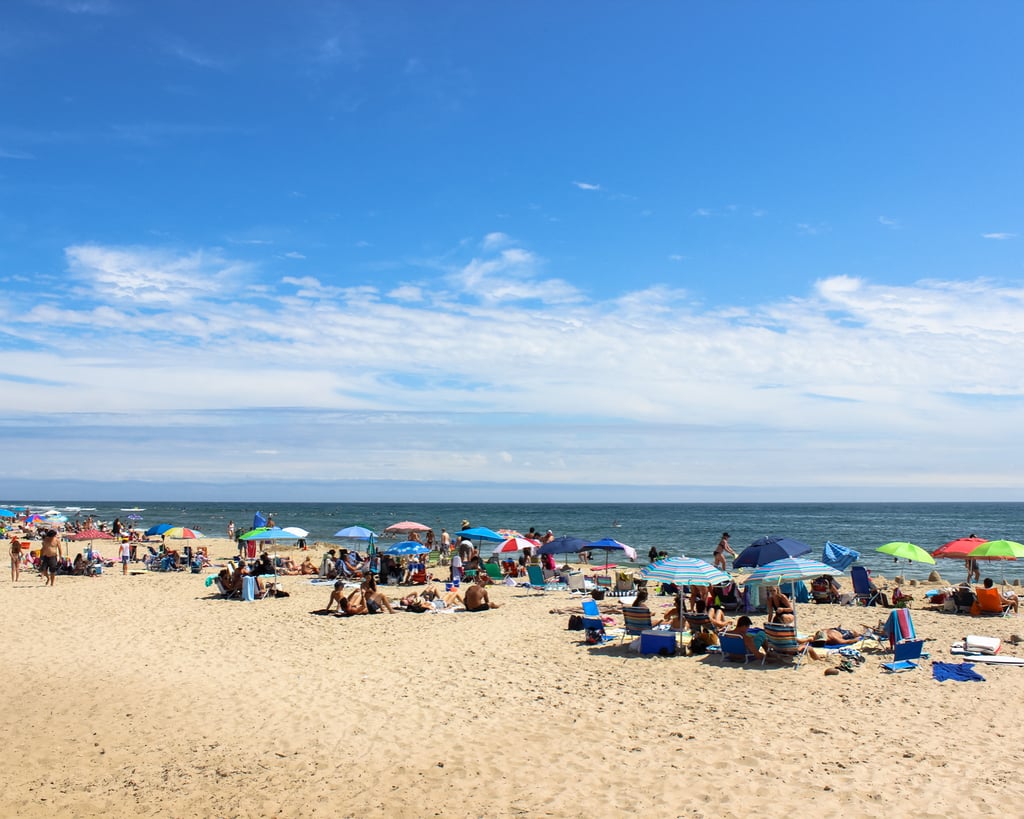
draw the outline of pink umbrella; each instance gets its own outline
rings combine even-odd
[[[413,521],[403,521],[386,527],[384,531],[392,533],[423,532],[429,531],[432,527]]]
[[[500,553],[509,552],[520,551],[524,549],[533,549],[539,547],[539,541],[521,537],[510,537],[501,543],[495,551]]]
[[[101,539],[113,539],[113,535],[109,533],[95,529],[86,529],[72,535],[71,539],[75,541],[79,541]]]

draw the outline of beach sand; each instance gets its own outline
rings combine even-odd
[[[5,816],[599,816],[747,816],[753,814],[882,815],[896,809],[918,816],[1005,814],[1024,798],[1020,776],[1024,667],[978,665],[986,683],[935,682],[927,660],[917,671],[888,676],[874,653],[854,673],[823,674],[834,661],[807,662],[799,669],[723,663],[718,656],[640,657],[615,643],[589,648],[554,609],[579,605],[567,593],[491,587],[501,609],[477,614],[399,614],[341,619],[309,614],[325,606],[331,589],[298,576],[283,579],[290,597],[246,603],[216,599],[200,576],[187,573],[122,576],[118,567],[97,578],[59,577],[50,590],[31,571],[0,589],[9,625],[2,674],[11,701],[4,728],[7,761],[0,774],[0,813]],[[913,619],[934,660],[951,660],[949,645],[969,632],[1006,638],[1023,629],[1019,618],[975,619],[914,608]],[[800,631],[880,620],[886,609],[801,605]],[[210,541],[212,557],[231,554],[228,541]],[[670,598],[655,597],[651,609],[660,614]]]

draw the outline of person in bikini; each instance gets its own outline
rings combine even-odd
[[[737,553],[730,547],[729,540],[730,534],[724,531],[715,549],[713,559],[715,567],[723,571],[727,569],[725,554],[728,553],[735,557]]]

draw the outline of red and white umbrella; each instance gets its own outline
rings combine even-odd
[[[102,539],[113,539],[113,535],[107,532],[101,531],[102,530],[92,529],[87,529],[77,532],[71,536],[71,540],[78,541]]]
[[[498,546],[495,552],[499,553],[521,551],[525,549],[533,549],[539,547],[539,541],[521,537],[510,537]]]

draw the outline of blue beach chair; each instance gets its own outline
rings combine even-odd
[[[891,673],[913,670],[918,667],[916,660],[921,660],[924,640],[904,640],[896,644],[894,651],[894,658],[892,662],[883,663],[881,667]]]

